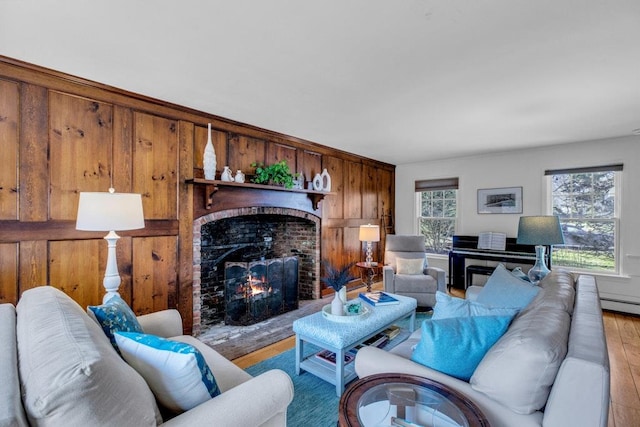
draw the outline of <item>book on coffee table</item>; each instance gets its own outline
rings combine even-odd
[[[399,304],[398,300],[392,296],[384,292],[380,291],[376,291],[372,292],[360,293],[359,296],[362,300],[373,306],[381,306],[386,305]]]
[[[315,356],[320,359],[324,361],[328,362],[334,365],[336,364],[336,354],[328,350],[319,351]],[[351,350],[344,354],[344,363],[347,364],[355,360],[356,351]]]
[[[399,326],[395,325],[391,325],[391,326],[387,328],[382,332],[389,338],[387,339],[391,340],[397,336],[401,332],[401,328]]]

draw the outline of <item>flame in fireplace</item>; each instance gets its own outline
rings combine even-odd
[[[248,296],[255,296],[267,292],[271,293],[271,287],[269,287],[264,276],[259,279],[258,278],[254,278],[249,274],[247,285],[248,285],[247,290]]]

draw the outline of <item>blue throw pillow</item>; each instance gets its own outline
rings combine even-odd
[[[119,350],[114,336],[115,331],[134,332],[144,332],[134,313],[123,299],[119,296],[115,295],[102,305],[98,306],[90,306],[87,308],[91,311],[116,350]]]
[[[515,308],[520,310],[527,306],[539,292],[540,288],[515,276],[508,270],[504,266],[500,264],[496,268],[478,295],[476,302],[495,307],[502,307]]]
[[[180,412],[188,410],[220,394],[219,388],[213,374],[200,352],[194,347],[188,344],[151,335],[127,332],[116,332],[115,336],[122,356],[145,380],[160,403],[174,412]]]
[[[461,317],[436,320],[425,320],[422,325],[421,339],[413,352],[411,360],[433,369],[462,380],[468,381],[486,353],[507,330],[513,316],[476,316],[472,317]]]
[[[472,301],[452,296],[437,290],[436,295],[436,302],[433,313],[432,319],[436,320],[440,319],[456,317],[479,316],[515,316],[519,310],[511,308],[492,307]]]

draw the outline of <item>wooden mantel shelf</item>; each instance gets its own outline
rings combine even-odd
[[[312,201],[313,209],[316,210],[320,201],[327,195],[334,195],[337,193],[302,189],[289,189],[277,186],[249,183],[240,183],[217,180],[208,180],[200,178],[195,178],[184,181],[189,184],[200,185],[205,186],[205,208],[210,210],[213,203],[213,195],[217,192],[219,187],[225,187],[241,189],[255,189],[269,191],[276,191],[306,194],[308,198]]]

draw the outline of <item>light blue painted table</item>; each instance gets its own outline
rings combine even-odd
[[[399,300],[399,304],[374,307],[362,302],[371,311],[366,316],[359,320],[347,323],[331,321],[320,312],[293,321],[293,329],[296,335],[296,374],[300,375],[302,369],[336,386],[337,397],[342,395],[346,383],[357,377],[352,363],[345,366],[344,357],[348,351],[375,335],[381,332],[394,323],[403,319],[410,317],[410,332],[414,330],[417,301],[413,298],[391,294]],[[304,358],[304,345],[305,341],[312,344],[336,353],[336,362],[335,366],[318,358],[313,354]]]

